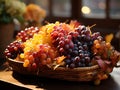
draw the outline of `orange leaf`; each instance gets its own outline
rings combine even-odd
[[[112,40],[114,36],[112,33],[105,36],[105,41],[110,43]]]
[[[65,58],[65,56],[61,56],[57,58],[57,64],[60,64]]]

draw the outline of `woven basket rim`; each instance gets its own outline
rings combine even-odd
[[[7,59],[9,64],[13,69],[15,71],[21,74],[26,75],[36,75],[42,77],[54,78],[62,80],[73,81],[94,81],[100,79],[98,80],[103,80],[97,76],[100,75],[102,77],[107,73],[105,72],[101,69],[99,65],[95,65],[88,67],[77,67],[72,69],[70,68],[60,66],[56,68],[56,69],[45,66],[44,65],[42,69],[41,67],[39,68],[38,69],[38,70],[34,72],[35,71],[29,71],[27,67],[23,67],[23,63],[25,62],[19,60],[8,58]],[[106,79],[108,78],[103,78]]]
[[[55,69],[56,70],[65,70],[70,71],[68,70],[73,71],[79,71],[90,70],[99,69],[99,66],[97,65],[92,65],[94,66],[86,67],[79,67],[71,69],[72,68],[61,67],[61,66]],[[12,62],[20,64],[24,64],[22,63],[24,62],[20,61],[14,59],[8,58],[9,61]]]
[[[21,61],[9,58],[7,58],[8,60],[14,62],[23,64],[23,62]]]
[[[82,67],[72,68],[74,69],[63,67],[62,66],[55,68],[57,69],[50,68],[46,66],[44,68],[44,65],[42,69],[41,67],[38,71],[33,72],[35,71],[30,71],[26,68],[28,67],[23,67],[23,64],[24,62],[13,59],[7,58],[8,60],[9,65],[13,68],[13,71],[15,71],[21,74],[26,75],[34,75],[42,77],[54,78],[62,80],[73,81],[90,81],[94,80],[95,77],[96,79],[96,75],[101,72],[101,70],[99,66],[100,65],[95,65],[88,67]]]

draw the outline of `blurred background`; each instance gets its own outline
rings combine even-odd
[[[102,32],[101,33],[102,37],[103,36],[107,35],[111,33],[113,33],[114,37],[111,43],[113,44],[116,49],[120,51],[120,17],[120,0],[21,0],[23,1],[27,4],[32,3],[34,3],[40,6],[44,9],[45,9],[47,13],[46,13],[47,15],[44,20],[43,23],[44,25],[44,21],[51,22],[59,21],[64,22],[66,22],[70,20],[77,20],[81,22],[81,24],[83,24],[87,26],[93,26],[91,25],[96,24],[96,26],[92,28],[93,32],[96,31]]]
[[[53,23],[57,21],[64,22],[68,22],[71,20],[75,20],[79,21],[82,25],[88,26],[92,26],[95,25],[95,26],[91,28],[92,32],[100,32],[103,37],[105,37],[112,34],[113,38],[111,42],[111,43],[115,48],[118,51],[120,51],[120,0],[0,0],[0,69],[3,68],[1,69],[7,68],[4,66],[8,65],[8,63],[3,64],[6,60],[5,55],[4,57],[4,52],[6,48],[6,46],[10,44],[14,39],[15,41],[16,36],[20,30],[25,30],[26,27],[35,26],[41,27],[41,26],[46,24],[47,23]],[[111,85],[117,87],[116,86],[116,83],[113,79],[114,85],[113,84]],[[24,37],[24,32],[23,35]]]

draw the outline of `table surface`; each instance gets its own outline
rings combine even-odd
[[[26,90],[62,90],[66,89],[73,90],[120,90],[120,68],[114,68],[112,73],[110,75],[108,79],[106,80],[101,81],[101,84],[97,86],[93,85],[93,82],[76,82],[60,80],[55,79],[45,78],[33,76],[29,76],[21,75],[13,71],[9,70],[8,70],[4,68],[4,70],[0,70],[0,88],[4,89],[4,90],[8,89],[12,88],[10,89],[19,90],[17,89]]]

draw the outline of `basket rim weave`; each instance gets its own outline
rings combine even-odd
[[[7,58],[9,64],[12,68],[14,72],[15,71],[21,74],[26,75],[35,75],[37,76],[50,78],[62,80],[73,81],[93,81],[107,79],[106,77],[103,77],[107,75],[108,78],[109,74],[110,73],[107,73],[101,69],[99,65],[97,65],[99,64],[95,65],[88,67],[77,67],[72,69],[70,68],[60,66],[55,69],[45,66],[41,67],[38,68],[37,71],[33,72],[35,71],[31,71],[31,69],[28,70],[28,68],[23,66],[23,63],[25,62],[9,58]]]
[[[37,70],[40,70],[38,71],[33,72],[35,71],[28,71],[28,68],[27,67],[23,67],[23,63],[25,62],[19,61],[18,61],[14,59],[7,58],[8,60],[9,65],[12,67],[12,70],[18,72],[19,74],[28,75],[35,75],[40,77],[44,77],[56,79],[70,81],[76,81],[80,82],[81,81],[86,81],[84,82],[89,81],[94,81],[99,78],[96,76],[100,74],[103,75],[104,75],[104,73],[99,66],[100,65],[95,65],[88,67],[79,67],[71,69],[72,68],[60,67],[62,66],[55,68],[57,69],[50,68],[46,66]]]
[[[72,68],[61,67],[61,66],[55,69],[56,70],[64,70],[77,71],[83,71],[88,70],[99,69],[99,66],[97,65],[92,65],[94,66],[86,67],[79,67],[71,69]],[[7,59],[11,62],[22,64],[24,63],[21,61],[16,60],[9,58]]]

